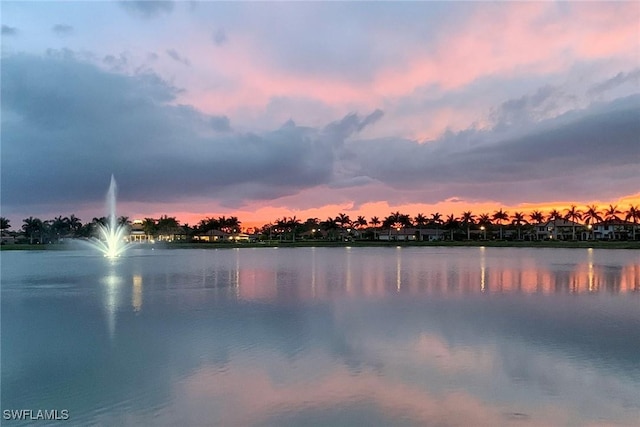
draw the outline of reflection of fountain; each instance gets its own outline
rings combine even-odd
[[[120,256],[128,246],[124,240],[127,230],[126,225],[118,224],[115,210],[116,204],[116,183],[112,174],[108,192],[107,193],[107,205],[109,212],[106,225],[98,224],[100,235],[99,239],[92,239],[91,244],[103,253],[105,257],[114,258]]]

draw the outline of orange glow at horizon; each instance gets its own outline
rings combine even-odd
[[[376,216],[382,220],[391,213],[397,211],[414,217],[420,213],[428,217],[432,214],[438,212],[444,217],[451,214],[457,217],[466,211],[470,211],[477,216],[483,213],[492,214],[499,209],[503,209],[510,215],[516,212],[522,212],[528,216],[532,211],[537,210],[546,214],[555,209],[562,213],[572,205],[576,205],[579,210],[584,210],[586,206],[595,205],[601,212],[610,205],[617,205],[619,209],[624,211],[631,205],[635,206],[640,205],[640,192],[614,200],[594,200],[587,202],[555,201],[536,203],[524,203],[513,205],[501,204],[493,201],[471,202],[451,198],[446,201],[433,204],[420,203],[391,205],[385,201],[368,203],[356,208],[352,202],[340,203],[305,209],[299,209],[270,206],[253,206],[240,208],[234,211],[227,209],[213,209],[207,213],[201,206],[198,213],[185,210],[164,211],[156,209],[149,213],[135,212],[131,219],[150,217],[156,219],[163,215],[175,216],[181,224],[196,225],[199,221],[208,217],[216,218],[220,216],[236,216],[240,221],[244,230],[255,227],[259,227],[285,217],[296,217],[302,222],[309,218],[316,218],[321,221],[334,217],[340,213],[345,213],[354,221],[359,215],[363,216],[369,221],[371,217]]]

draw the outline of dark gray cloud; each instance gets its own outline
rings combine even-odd
[[[56,35],[63,36],[71,35],[72,34],[74,30],[72,26],[64,24],[57,24],[52,27],[52,30]]]
[[[228,42],[228,38],[226,32],[222,29],[217,29],[213,34],[213,39],[214,43],[218,46],[221,46]]]
[[[185,65],[190,66],[190,62],[188,58],[182,56],[174,49],[169,49],[167,50],[166,51],[167,55],[175,61],[181,63]]]
[[[172,13],[174,6],[174,2],[172,1],[138,0],[140,1],[132,0],[126,0],[118,2],[120,5],[133,15],[139,17],[147,19],[156,17],[164,13]]]
[[[385,114],[379,109],[365,116],[353,113],[322,127],[302,127],[291,120],[274,130],[255,133],[235,131],[226,115],[206,115],[192,107],[174,103],[180,91],[152,73],[122,74],[102,69],[68,51],[52,51],[47,56],[9,55],[2,59],[2,144],[1,175],[3,208],[55,204],[73,207],[91,201],[101,201],[111,173],[119,180],[121,201],[168,202],[210,199],[227,206],[237,206],[246,201],[272,199],[321,186],[340,192],[335,201],[347,194],[356,202],[387,200],[393,202],[431,202],[457,197],[468,199],[488,199],[509,203],[552,200],[608,199],[640,190],[640,94],[526,125],[449,132],[437,140],[424,144],[396,138],[357,140],[360,131],[379,122]],[[501,105],[502,110],[512,112],[545,105],[557,90],[549,88]]]
[[[11,27],[7,25],[2,25],[1,30],[1,34],[4,36],[14,36],[18,34],[18,29],[14,27]]]
[[[226,132],[231,131],[230,121],[229,121],[228,117],[224,116],[212,116],[210,119],[211,128],[218,132]]]
[[[219,201],[274,198],[328,182],[332,179],[334,158],[345,140],[381,113],[362,118],[354,114],[324,129],[307,128],[294,125],[262,133],[233,133],[227,117],[205,115],[188,106],[170,104],[178,90],[151,74],[128,76],[105,71],[87,62],[78,61],[71,55],[51,55],[44,57],[16,55],[4,58],[2,70],[2,196],[4,205],[24,205],[55,202],[78,203],[103,198],[105,179],[113,172],[120,183],[122,201],[167,201],[191,197],[212,197]]]
[[[608,103],[595,105],[583,111],[577,111],[537,123],[517,133],[503,134],[500,129],[466,131],[461,133],[444,135],[441,139],[420,145],[414,141],[393,139],[351,142],[345,147],[357,156],[352,162],[360,168],[356,173],[388,184],[398,189],[424,191],[426,200],[431,202],[457,196],[469,199],[489,199],[509,203],[565,199],[579,199],[610,198],[634,193],[640,190],[640,94]]]
[[[636,86],[640,85],[640,68],[637,68],[627,73],[623,72],[618,73],[616,76],[594,85],[588,90],[588,95],[599,95],[607,91],[611,90],[620,86],[628,82],[634,82]]]
[[[492,118],[498,127],[506,127],[539,120],[557,108],[557,100],[564,95],[559,88],[549,85],[538,88],[535,93],[528,95],[524,95],[520,98],[507,100],[492,112]]]

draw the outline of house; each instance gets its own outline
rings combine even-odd
[[[231,234],[218,230],[214,229],[203,233],[192,236],[194,241],[210,242],[214,242],[227,241],[231,240]]]
[[[592,231],[594,239],[607,240],[625,240],[629,238],[633,235],[632,228],[638,224],[620,219],[614,219],[612,220],[608,220],[592,224]]]
[[[544,223],[535,224],[535,231],[537,239],[542,240],[548,239],[551,240],[569,240],[573,239],[575,229],[575,238],[579,238],[584,230],[584,225],[576,222],[564,219],[553,219],[555,220],[550,220]]]
[[[152,240],[152,236],[147,235],[144,229],[143,220],[137,219],[132,221],[128,240],[131,242],[149,242]]]

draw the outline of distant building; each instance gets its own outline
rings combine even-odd
[[[129,237],[129,242],[149,242],[153,238],[145,233],[143,225],[143,221],[139,219],[132,220],[131,227]]]
[[[536,236],[539,240],[551,239],[549,240],[571,240],[573,237],[574,228],[575,230],[575,235],[576,239],[580,237],[585,227],[581,224],[576,222],[564,219],[557,219],[553,220],[550,220],[544,223],[535,224]]]
[[[626,240],[632,236],[632,228],[637,224],[619,219],[614,219],[596,223],[592,225],[592,232],[595,239],[606,240]]]

